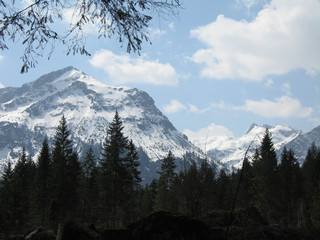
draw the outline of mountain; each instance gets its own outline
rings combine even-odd
[[[166,156],[171,149],[175,157],[180,158],[188,152],[195,152],[201,154],[200,149],[191,144],[185,136],[177,130],[155,105],[153,100],[146,92],[133,88],[108,86],[72,67],[67,68],[46,74],[35,81],[27,83],[18,88],[0,88],[0,164],[4,165],[7,159],[17,160],[23,146],[35,160],[46,134],[51,143],[60,119],[64,115],[72,134],[72,139],[77,152],[81,155],[91,146],[95,151],[97,158],[106,135],[106,130],[117,110],[122,120],[124,128],[124,135],[131,139],[139,150],[142,163],[141,170],[146,178],[153,178],[159,165],[159,160]]]
[[[274,126],[266,125],[260,126],[256,124],[252,124],[241,138],[236,138],[232,136],[219,136],[207,137],[206,142],[206,147],[207,155],[215,159],[229,169],[240,168],[246,151],[249,147],[248,156],[252,156],[257,147],[258,149],[267,127],[271,134],[275,149],[279,160],[284,147],[293,149],[300,163],[303,163],[308,149],[313,142],[318,146],[320,146],[320,126],[309,132],[304,132],[285,125],[280,125]],[[189,136],[190,141],[199,146],[203,145],[203,138],[199,139],[193,138],[193,139]]]

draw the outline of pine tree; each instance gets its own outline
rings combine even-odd
[[[0,237],[4,239],[8,238],[8,234],[13,230],[14,222],[14,216],[13,212],[14,202],[14,188],[13,186],[14,174],[10,160],[9,159],[0,180]]]
[[[90,147],[86,153],[84,160],[82,163],[83,174],[82,193],[82,220],[83,224],[86,220],[89,222],[93,222],[95,218],[94,214],[97,214],[96,209],[98,194],[98,184],[97,177],[98,173],[96,160],[93,151],[91,147]]]
[[[174,183],[175,177],[176,177],[175,170],[176,166],[174,162],[175,160],[171,151],[169,151],[167,156],[162,160],[161,171],[158,172],[159,176],[160,176],[158,182],[158,191],[157,193],[155,206],[156,210],[169,210],[169,211],[173,210],[171,206],[172,196],[170,192],[171,189]]]
[[[216,204],[216,209],[221,210],[229,210],[231,206],[232,199],[231,192],[231,180],[230,178],[223,169],[221,169],[218,176],[216,186],[217,189],[216,192],[215,200]]]
[[[259,151],[259,158],[253,162],[253,166],[254,186],[255,190],[258,195],[257,206],[260,212],[269,222],[269,223],[273,223],[279,219],[279,207],[278,202],[279,193],[278,182],[277,162],[277,158],[273,144],[271,135],[268,129],[266,129],[265,134],[262,140]]]
[[[137,151],[131,139],[127,147],[127,155],[125,161],[125,166],[127,174],[124,191],[125,191],[126,198],[123,204],[123,212],[124,226],[136,220],[139,215],[139,202],[142,197],[142,189],[140,184],[142,180],[140,176],[140,172],[138,169],[139,165],[140,167],[139,156]]]
[[[52,165],[51,156],[48,143],[47,138],[45,138],[42,145],[36,166],[35,189],[35,204],[37,212],[39,216],[39,222],[37,222],[43,226],[47,226],[49,222],[49,215],[52,187]]]
[[[106,227],[118,227],[123,224],[121,214],[121,207],[124,201],[126,201],[126,191],[129,173],[127,167],[128,140],[122,133],[123,128],[121,119],[117,111],[107,131],[107,136],[103,145],[100,162],[101,170],[100,180],[102,185],[102,201],[103,211],[105,218]]]
[[[181,204],[180,205],[181,211],[190,216],[195,217],[199,211],[200,204],[199,191],[199,187],[198,189],[199,183],[199,176],[198,178],[199,173],[195,161],[192,161],[190,168],[183,175],[183,184],[181,185],[180,192],[180,200]]]
[[[67,162],[66,175],[66,184],[65,188],[67,191],[67,197],[66,202],[68,209],[68,214],[70,218],[76,219],[81,216],[80,211],[80,184],[82,172],[81,165],[78,155],[76,152],[72,152],[72,154],[70,158],[69,158]]]
[[[71,182],[69,177],[70,173],[70,167],[74,166],[69,162],[72,162],[74,157],[73,153],[72,142],[70,139],[70,132],[67,127],[67,123],[65,118],[63,115],[58,125],[54,139],[54,144],[52,154],[52,158],[53,184],[54,182],[53,191],[53,201],[51,209],[51,217],[55,223],[62,223],[69,214],[76,204],[71,201],[75,198],[71,195],[75,192],[73,191],[69,192],[69,190],[77,186],[70,186]]]
[[[141,205],[141,215],[144,216],[148,215],[149,214],[154,211],[155,201],[157,193],[157,180],[155,179],[153,179],[151,183],[148,185],[147,183],[143,191],[143,197]]]
[[[13,172],[14,176],[13,180],[14,202],[13,211],[15,223],[15,230],[19,229],[24,231],[30,224],[30,218],[29,220],[30,212],[30,206],[32,189],[35,170],[35,166],[31,158],[27,157],[24,147],[20,156],[14,168]]]
[[[312,225],[315,227],[320,228],[320,208],[317,206],[320,202],[319,195],[320,197],[320,190],[319,186],[320,180],[320,149],[313,143],[308,150],[306,158],[302,167],[302,171],[304,180],[304,209],[305,225],[309,226]]]
[[[128,145],[128,149],[126,161],[127,166],[126,167],[128,171],[129,175],[128,177],[129,183],[129,185],[132,185],[132,190],[139,190],[141,186],[140,185],[140,184],[142,180],[140,176],[140,172],[141,173],[138,169],[140,165],[138,152],[137,151],[135,146],[132,141],[133,140],[130,140]]]
[[[317,183],[320,177],[319,178],[320,167],[320,163],[317,159],[317,156],[319,151],[318,149],[314,143],[312,143],[311,147],[308,149],[306,158],[303,164],[303,165],[302,169],[305,181],[305,185],[304,188],[306,189],[306,193],[307,195],[312,194],[313,191],[316,186],[317,188]]]
[[[201,193],[200,198],[201,210],[199,213],[200,216],[205,214],[213,210],[214,206],[214,202],[211,200],[214,199],[214,194],[216,190],[215,174],[214,171],[207,160],[205,158],[201,163],[199,171],[200,183]]]
[[[299,204],[301,200],[302,195],[301,180],[302,182],[300,171],[300,167],[296,157],[295,157],[294,153],[290,148],[289,152],[285,147],[282,152],[281,156],[281,160],[279,166],[279,175],[281,191],[280,190],[281,196],[281,201],[282,207],[281,205],[282,224],[287,227],[290,225],[297,225]]]

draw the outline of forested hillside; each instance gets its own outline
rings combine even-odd
[[[277,226],[281,229],[299,229],[320,230],[320,149],[313,144],[309,149],[303,165],[299,165],[293,149],[284,149],[278,161],[270,134],[267,130],[252,159],[245,158],[242,167],[237,171],[227,175],[223,169],[218,173],[204,159],[200,166],[190,157],[189,164],[177,171],[174,156],[170,150],[167,155],[161,162],[161,169],[158,173],[158,179],[154,179],[150,184],[142,186],[140,173],[138,169],[140,163],[139,156],[133,142],[123,134],[123,123],[117,111],[112,122],[106,130],[101,156],[95,156],[91,148],[86,153],[84,159],[80,159],[73,147],[66,119],[62,117],[56,129],[53,146],[49,146],[45,135],[38,159],[33,159],[23,150],[14,168],[9,160],[0,181],[0,230],[2,239],[25,233],[41,226],[56,232],[59,225],[71,220],[83,226],[92,224],[101,229],[109,229],[124,228],[129,224],[155,211],[164,210],[177,214],[185,215],[203,221],[213,228],[220,228],[227,232],[231,228],[237,228],[244,238],[260,227],[267,226]]]

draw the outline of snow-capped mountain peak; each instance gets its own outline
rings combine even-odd
[[[249,152],[249,156],[253,154],[256,148],[259,148],[260,145],[267,128],[272,136],[272,140],[279,158],[284,147],[291,148],[294,150],[298,160],[302,163],[306,155],[308,149],[314,141],[320,147],[320,127],[316,128],[309,133],[306,133],[286,125],[280,125],[274,126],[266,125],[260,126],[254,123],[248,129],[244,135],[238,138],[234,138],[223,136],[207,136],[206,143],[207,141],[206,149],[202,149],[210,156],[230,169],[241,167],[242,161],[247,148],[250,146]],[[189,135],[185,132],[191,141],[195,143],[199,143],[201,139],[192,138],[193,135]],[[201,148],[203,146],[197,145]]]
[[[145,154],[152,163],[166,156],[170,149],[178,159],[188,152],[197,152],[202,155],[201,150],[189,142],[186,136],[177,130],[155,105],[153,100],[147,93],[135,88],[110,86],[100,82],[73,67],[68,67],[63,69],[47,74],[32,82],[25,84],[19,88],[6,88],[0,89],[0,163],[9,159],[16,159],[20,150],[23,146],[34,158],[41,147],[44,136],[48,135],[49,141],[53,138],[60,119],[64,115],[71,131],[74,144],[80,154],[84,152],[89,145],[93,146],[98,154],[105,137],[107,128],[117,110],[123,122],[124,134],[133,141],[137,148]]]

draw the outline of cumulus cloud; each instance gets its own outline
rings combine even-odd
[[[183,133],[188,136],[188,137],[190,140],[195,139],[206,138],[210,136],[210,137],[221,136],[234,137],[232,131],[221,125],[218,125],[214,123],[211,123],[208,127],[204,128],[199,129],[201,130],[196,131],[192,131],[188,129],[184,130]]]
[[[303,107],[298,99],[295,99],[288,96],[281,96],[283,97],[277,98],[273,101],[262,99],[259,101],[250,100],[246,100],[244,106],[238,107],[233,108],[239,110],[244,110],[264,117],[273,118],[305,118],[310,117],[313,111],[312,107]]]
[[[102,68],[110,77],[114,83],[120,84],[131,83],[138,83],[160,85],[169,85],[173,86],[179,83],[178,75],[175,70],[173,66],[168,63],[162,63],[157,60],[153,61],[145,60],[144,57],[132,58],[128,55],[117,55],[110,51],[106,50],[101,50],[96,52],[90,61],[89,61],[91,65],[98,68]]]
[[[191,31],[191,36],[206,44],[207,48],[201,49],[194,53],[191,60],[204,66],[201,72],[201,76],[217,79],[224,79],[228,78],[237,79],[242,79],[254,81],[260,81],[265,77],[271,74],[280,75],[287,73],[294,69],[305,69],[308,74],[314,75],[320,72],[320,57],[318,45],[320,33],[320,2],[313,0],[273,0],[262,9],[252,21],[238,21],[219,15],[215,21],[205,26],[200,27]],[[252,1],[247,1],[248,6],[252,5]]]
[[[175,113],[186,109],[186,106],[182,104],[182,103],[175,99],[171,100],[170,104],[164,105],[163,108],[164,112],[169,114],[171,113]]]

